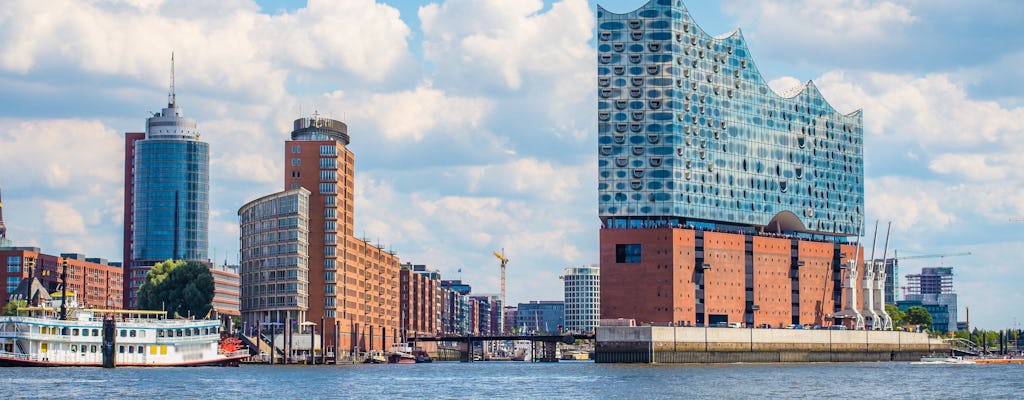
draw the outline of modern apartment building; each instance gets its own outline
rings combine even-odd
[[[598,326],[600,314],[600,268],[596,265],[566,268],[561,278],[564,286],[564,325],[566,331],[584,333],[593,331]]]
[[[289,319],[306,322],[309,309],[309,191],[301,187],[265,196],[243,205],[239,210],[241,260],[239,269],[241,302],[240,308],[243,326],[255,327],[262,323],[284,323]]]
[[[174,87],[172,57],[172,75],[167,107],[147,119],[145,133],[125,133],[125,163],[124,220],[125,308],[135,308],[137,290],[142,284],[149,269],[156,263],[170,259],[208,263],[209,185],[209,145],[201,140],[196,120],[185,117],[182,108],[177,105]]]
[[[850,237],[860,233],[863,216],[863,132],[861,111],[843,115],[831,107],[811,81],[779,94],[770,88],[759,73],[740,30],[716,38],[700,30],[680,0],[652,0],[635,11],[619,14],[597,8],[598,135],[601,296],[601,318],[632,318],[642,323],[703,324],[725,322],[778,326],[794,323],[825,325],[843,321],[832,318],[842,310],[848,260],[863,266],[863,253]]]
[[[387,349],[399,337],[399,258],[381,244],[354,237],[354,155],[348,148],[350,141],[347,127],[343,122],[315,115],[294,120],[294,128],[284,147],[284,189],[288,191],[303,188],[308,191],[308,259],[308,307],[304,318],[292,319],[298,323],[307,322],[316,324],[318,332],[322,332],[328,348],[335,348],[343,356],[353,352]],[[250,255],[242,253],[243,276]],[[243,297],[245,297],[247,281],[243,278]]]
[[[958,313],[957,295],[954,289],[953,280],[953,267],[926,267],[918,274],[907,274],[907,292],[903,299],[896,303],[899,309],[904,312],[912,306],[922,306],[932,315],[932,324],[929,329],[936,332],[953,332],[957,330],[957,317]]]
[[[239,274],[240,266],[236,265],[231,265],[223,264],[221,265],[211,265],[210,270],[214,285],[214,296],[212,300],[212,307],[229,331],[233,328],[232,319],[241,315],[240,308],[240,276]]]

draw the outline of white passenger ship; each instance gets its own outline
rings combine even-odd
[[[103,366],[103,341],[104,317],[115,320],[113,355],[116,366],[184,366],[237,365],[238,361],[249,356],[248,351],[236,348],[234,341],[223,343],[219,331],[220,321],[214,320],[167,319],[164,311],[68,309],[68,320],[58,319],[58,309],[46,307],[19,308],[20,316],[0,316],[0,366]]]

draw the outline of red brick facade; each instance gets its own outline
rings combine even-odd
[[[748,235],[676,228],[651,228],[647,229],[602,229],[600,233],[601,269],[601,319],[629,318],[641,323],[686,325],[707,322],[741,322],[780,327],[794,323],[817,325],[832,325],[831,315],[837,311],[835,301],[837,283],[833,272],[846,273],[837,266],[854,256],[855,246],[772,236]]]
[[[5,268],[0,272],[6,279],[15,278],[19,280],[29,276],[28,260],[34,260],[35,276],[43,286],[52,292],[58,290],[63,259],[68,261],[67,275],[68,291],[75,293],[80,307],[99,309],[122,309],[123,272],[121,266],[113,266],[96,259],[86,259],[83,255],[69,254],[67,258],[40,253],[37,248],[14,248],[10,250],[0,250],[0,261]],[[5,295],[0,297],[0,307],[7,305],[9,294],[5,290]]]

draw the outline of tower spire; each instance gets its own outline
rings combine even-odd
[[[0,242],[4,242],[3,241],[2,239],[6,239],[6,229],[5,225],[3,221],[2,206],[2,186],[0,186]]]
[[[176,98],[174,86],[174,54],[172,50],[171,59],[170,86],[169,90],[168,99],[168,108],[176,108]]]

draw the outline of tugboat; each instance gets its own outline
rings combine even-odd
[[[413,355],[411,347],[407,344],[403,343],[395,343],[387,354],[387,361],[391,364],[412,364],[416,363],[416,356]]]

